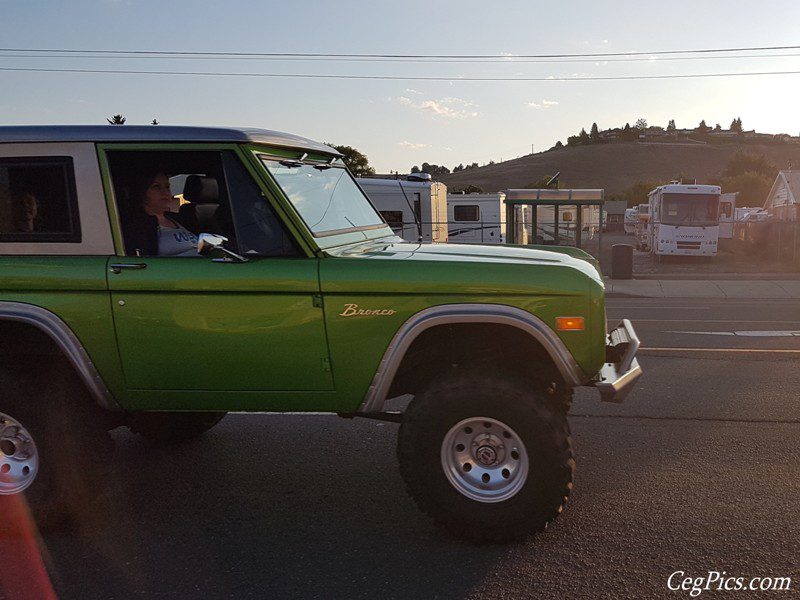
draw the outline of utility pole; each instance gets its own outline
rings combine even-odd
[[[531,147],[531,154],[534,154],[534,145],[532,142]]]

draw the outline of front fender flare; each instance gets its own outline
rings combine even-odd
[[[434,326],[465,323],[479,323],[509,325],[526,332],[539,342],[548,353],[567,385],[575,387],[583,384],[586,378],[570,352],[555,332],[540,319],[528,312],[515,307],[497,304],[449,304],[430,307],[415,314],[404,323],[393,337],[384,354],[364,399],[357,413],[380,413],[384,411],[384,407],[391,384],[408,349],[416,338],[424,331]]]

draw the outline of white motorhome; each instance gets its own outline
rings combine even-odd
[[[626,209],[624,215],[624,232],[627,234],[634,234],[636,229],[636,225],[638,221],[638,206],[636,207]]]
[[[451,194],[447,195],[448,225],[448,233],[449,241],[459,243],[498,244],[504,243],[506,238],[506,224],[504,199],[506,195],[501,192],[492,194]]]
[[[653,189],[649,195],[649,227],[648,244],[650,251],[659,256],[668,255],[714,256],[717,254],[719,234],[719,217],[720,187],[711,185],[691,185],[672,183]]]
[[[447,212],[447,189],[444,184],[430,181],[430,176],[426,174],[411,175],[407,180],[359,178],[355,179],[370,200],[396,234],[408,241],[416,242],[443,243],[448,241]]]

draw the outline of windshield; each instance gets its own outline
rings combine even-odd
[[[345,168],[325,165],[315,165],[286,160],[281,161],[262,157],[262,162],[278,183],[313,234],[317,236],[331,235],[348,231],[386,227],[385,223],[380,215],[373,207]]]
[[[679,225],[712,226],[718,224],[718,210],[719,196],[715,194],[686,194],[673,193],[664,194],[662,198],[661,223],[667,225]]]

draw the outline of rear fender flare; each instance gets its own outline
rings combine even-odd
[[[103,380],[85,349],[77,337],[64,321],[53,313],[41,307],[25,303],[11,302],[0,302],[0,321],[11,321],[24,323],[35,327],[48,335],[74,369],[76,373],[98,405],[105,409],[117,411],[121,409]]]

